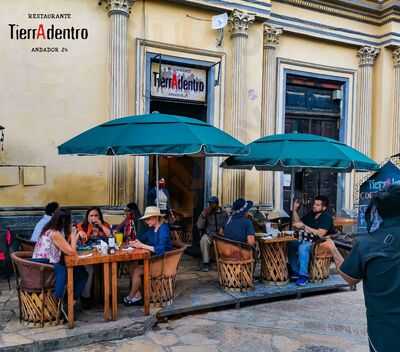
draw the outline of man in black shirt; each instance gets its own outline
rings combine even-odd
[[[297,199],[293,205],[293,227],[298,230],[303,230],[308,233],[314,234],[322,237],[332,232],[333,228],[333,223],[332,216],[327,212],[329,204],[328,198],[324,196],[317,196],[314,200],[312,211],[302,218],[299,217],[298,211],[300,207],[300,203]],[[309,241],[302,240],[298,241],[289,242],[288,249],[288,257],[290,266],[292,273],[292,278],[296,278],[296,285],[303,286],[308,282],[308,269],[312,245]]]
[[[390,352],[399,350],[398,335],[400,331],[400,306],[399,302],[400,296],[400,185],[393,185],[381,192],[373,199],[366,213],[366,218],[369,232],[361,235],[357,235],[356,240],[350,253],[344,260],[333,241],[329,239],[321,245],[331,250],[339,274],[352,286],[362,280],[366,308],[369,344],[371,352]],[[375,209],[383,220],[378,229],[371,229]]]

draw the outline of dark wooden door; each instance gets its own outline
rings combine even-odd
[[[335,99],[333,92],[341,89],[340,83],[335,83],[318,80],[302,79],[295,76],[289,76],[286,91],[286,100],[285,133],[290,133],[294,132],[320,135],[335,139],[339,139],[340,101]],[[324,195],[328,197],[332,208],[335,212],[337,196],[337,173],[333,172],[322,172],[304,171],[295,174],[295,187],[296,197],[302,199],[307,208],[311,207],[314,198],[318,195]],[[284,187],[284,209],[290,210],[290,187]]]

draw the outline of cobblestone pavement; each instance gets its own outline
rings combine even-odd
[[[357,292],[351,291],[308,297],[296,300],[281,301],[250,306],[245,308],[212,312],[193,316],[188,316],[165,323],[161,323],[153,330],[140,337],[91,345],[79,348],[65,350],[65,352],[129,351],[152,352],[204,352],[225,351],[234,352],[247,351],[298,352],[367,352],[366,323],[362,292],[360,287]]]

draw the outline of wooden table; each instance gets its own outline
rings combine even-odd
[[[344,227],[347,226],[352,226],[356,224],[357,224],[357,219],[340,217],[334,217],[333,220],[334,226],[336,230],[342,232]]]
[[[293,236],[287,236],[268,239],[261,237],[257,236],[258,241],[261,255],[261,273],[262,279],[268,281],[272,282],[276,284],[284,284],[288,282],[287,255],[287,244],[288,242],[296,240]]]
[[[73,306],[74,296],[73,298],[74,290],[73,271],[74,267],[89,265],[103,264],[104,296],[104,320],[110,320],[110,264],[111,266],[111,291],[112,313],[112,319],[116,321],[117,315],[117,262],[126,262],[140,260],[144,260],[144,311],[145,315],[149,315],[150,310],[149,307],[149,283],[150,279],[149,260],[151,255],[149,251],[142,249],[133,249],[135,250],[127,251],[120,250],[112,255],[103,255],[94,250],[93,251],[91,256],[82,255],[84,256],[65,256],[65,264],[67,268],[67,284],[68,306],[68,323],[70,328],[74,328],[74,313]]]
[[[118,262],[126,262],[140,260],[144,261],[143,281],[144,305],[144,311],[145,315],[149,315],[150,311],[150,259],[151,255],[150,251],[143,249],[137,249],[130,251],[126,251],[120,250],[110,257],[113,259],[110,261],[111,265],[111,283],[112,291],[111,289],[112,307],[112,320],[116,320],[117,318],[118,296],[117,292],[118,284]]]

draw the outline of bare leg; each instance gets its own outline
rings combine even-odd
[[[143,275],[143,268],[144,267],[135,265],[132,272],[132,284],[131,289],[129,295],[129,297],[134,298],[134,297],[139,298],[141,297],[140,289],[141,285],[141,275]]]

